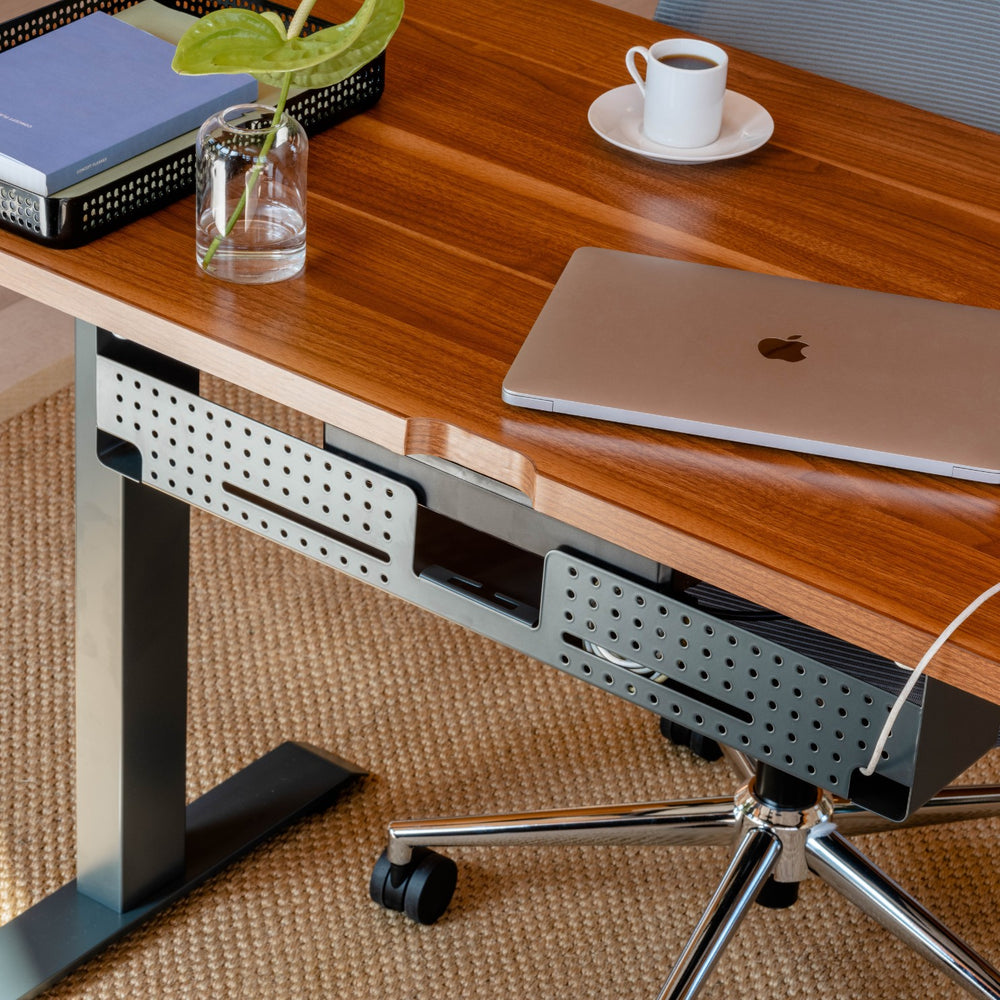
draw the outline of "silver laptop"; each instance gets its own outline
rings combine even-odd
[[[504,401],[515,405],[1000,484],[1000,311],[901,296],[589,247],[573,254],[502,384]]]

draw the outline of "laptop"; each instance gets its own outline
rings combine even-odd
[[[574,252],[505,378],[502,399],[515,406],[613,421],[991,483],[1000,483],[1000,311],[767,275],[586,246]]]

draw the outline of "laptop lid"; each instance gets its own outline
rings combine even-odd
[[[1000,311],[811,282],[589,247],[575,251],[519,352],[503,384],[503,400],[514,405],[1000,484]]]

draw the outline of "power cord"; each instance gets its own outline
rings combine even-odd
[[[941,633],[929,648],[911,674],[896,700],[882,729],[867,766],[861,769],[862,775],[869,776],[875,772],[882,753],[890,735],[892,727],[909,695],[930,662],[957,629],[962,624],[985,602],[1000,592],[999,582],[974,599]],[[896,664],[905,669],[906,665]]]

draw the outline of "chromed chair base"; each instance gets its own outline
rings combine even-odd
[[[762,771],[740,754],[726,752],[731,764],[746,781],[733,797],[537,812],[500,816],[391,823],[386,858],[392,866],[407,866],[416,848],[475,845],[543,845],[578,844],[734,846],[733,859],[659,995],[658,1000],[689,1000],[696,996],[749,909],[767,882],[797,883],[812,875],[822,879],[974,996],[1000,1000],[1000,973],[949,931],[939,920],[851,845],[846,836],[1000,815],[1000,785],[945,789],[903,823],[893,822],[815,789],[815,800],[776,804],[757,795]],[[799,784],[795,792],[808,798],[810,787]]]

